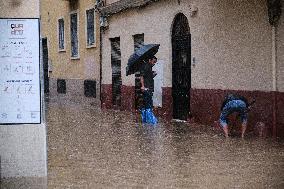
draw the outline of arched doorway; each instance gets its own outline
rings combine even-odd
[[[190,99],[191,77],[191,39],[190,30],[189,26],[188,21],[185,15],[179,12],[175,17],[173,24],[172,33],[172,86],[173,108],[173,119],[187,120],[188,115],[190,110]]]

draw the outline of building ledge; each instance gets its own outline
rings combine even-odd
[[[99,8],[99,10],[102,16],[107,17],[108,17],[115,14],[122,12],[128,9],[137,8],[145,7],[146,6],[154,2],[160,1],[158,0],[121,0],[106,6]]]

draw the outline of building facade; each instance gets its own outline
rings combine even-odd
[[[84,1],[76,0],[63,0],[59,1],[43,0],[41,3],[41,24],[43,43],[43,53],[45,76],[45,92],[48,93],[51,98],[56,97],[66,97],[73,101],[84,101],[89,100],[95,102],[99,102],[100,94],[100,55],[99,26],[98,28],[99,19],[95,10],[95,1],[89,0]]]
[[[232,92],[256,99],[256,103],[249,116],[249,131],[257,121],[263,121],[268,127],[267,134],[275,136],[284,136],[284,114],[283,110],[284,80],[283,74],[284,66],[283,56],[284,24],[283,14],[279,10],[282,1],[251,0],[247,1],[228,1],[222,0],[218,1],[172,0],[137,0],[133,1],[122,0],[107,2],[100,10],[103,22],[104,30],[102,36],[102,108],[113,108],[118,106],[122,110],[135,111],[135,75],[126,76],[126,67],[129,56],[133,53],[135,44],[140,40],[136,37],[141,35],[145,44],[154,43],[161,44],[157,57],[163,63],[162,70],[163,74],[162,83],[162,107],[158,108],[158,114],[167,119],[179,119],[186,120],[190,117],[194,117],[195,121],[203,124],[210,125],[219,117],[220,107],[225,95]],[[279,12],[271,16],[271,9]],[[276,23],[268,21],[272,17],[276,19]]]

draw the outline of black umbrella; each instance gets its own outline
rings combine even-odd
[[[135,73],[136,72],[140,70],[140,66],[141,66],[143,62],[141,61],[145,60],[150,57],[155,55],[158,51],[160,44],[148,44],[142,46],[133,53],[128,60],[128,63],[126,69],[126,75],[130,75]]]

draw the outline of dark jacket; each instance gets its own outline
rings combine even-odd
[[[144,80],[144,84],[145,88],[147,88],[151,90],[153,93],[154,89],[154,79],[153,79],[154,77],[152,69],[152,65],[150,63],[144,62],[142,66],[142,69],[140,71],[140,75],[143,76]]]

